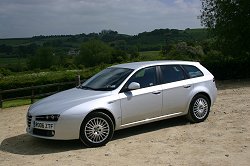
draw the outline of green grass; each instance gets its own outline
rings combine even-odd
[[[3,102],[3,108],[15,107],[18,106],[27,105],[31,104],[31,100],[29,99],[19,99],[15,100],[7,101]]]
[[[18,99],[16,100],[4,101],[3,104],[3,108],[18,107],[16,106],[30,105],[31,103],[31,99]],[[40,99],[36,99],[33,101],[37,101]]]

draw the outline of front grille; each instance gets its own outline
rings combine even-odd
[[[53,137],[55,135],[55,131],[53,130],[46,130],[38,129],[34,128],[33,130],[33,134],[40,136],[51,137]]]
[[[27,116],[27,124],[29,128],[31,125],[32,116],[28,115]]]

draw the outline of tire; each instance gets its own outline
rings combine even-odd
[[[97,147],[106,145],[111,139],[113,135],[114,131],[114,126],[113,122],[109,116],[104,113],[100,112],[94,112],[89,115],[84,120],[81,125],[80,132],[80,140],[88,147]]]
[[[203,122],[208,117],[210,110],[210,103],[209,99],[205,95],[199,94],[195,96],[194,97],[191,102],[189,107],[189,111],[188,112],[187,117],[189,121],[194,123]]]

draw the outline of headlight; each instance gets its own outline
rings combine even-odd
[[[59,114],[54,114],[52,115],[43,115],[37,116],[35,117],[37,121],[58,121],[58,120],[60,116]]]

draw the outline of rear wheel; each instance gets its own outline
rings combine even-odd
[[[80,140],[88,147],[96,147],[105,145],[112,137],[114,132],[114,127],[113,122],[109,116],[104,113],[100,112],[93,112],[95,113],[91,113],[83,122],[81,126],[80,133]]]
[[[206,96],[202,94],[197,94],[192,100],[189,107],[189,111],[187,117],[190,121],[195,123],[204,121],[208,117],[210,110],[210,104],[209,100]]]

